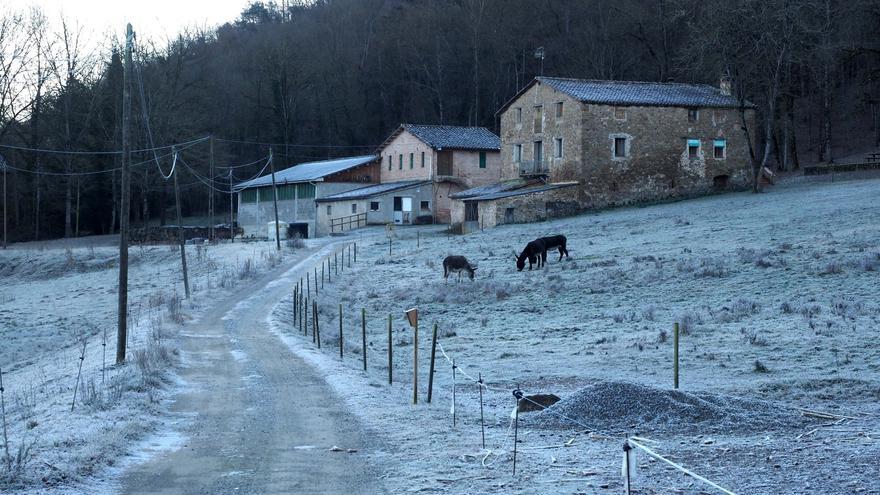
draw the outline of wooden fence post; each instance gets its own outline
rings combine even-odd
[[[356,264],[357,260],[357,244],[355,241],[354,246],[354,261]]]
[[[389,258],[392,254],[392,240],[390,236],[389,239]]]
[[[343,307],[340,302],[338,306],[339,310],[339,351],[340,359],[343,359],[344,355],[343,354]]]
[[[362,308],[362,343],[363,365],[363,370],[367,372],[367,357],[366,334],[365,308]]]
[[[433,327],[431,352],[430,363],[429,377],[428,388],[427,403],[431,403],[432,399],[433,381],[434,374],[435,368],[435,357],[437,338],[438,330],[438,326],[436,322]]]
[[[413,404],[418,404],[418,319],[415,320],[413,339]]]
[[[393,368],[393,353],[392,330],[392,316],[389,312],[388,319],[388,324],[387,328],[388,334],[388,383],[392,385],[393,378],[392,374]]]
[[[322,261],[321,280],[321,286],[322,290],[324,288],[325,272],[325,264],[323,260]]]
[[[674,334],[673,338],[674,342],[674,361],[673,365],[674,383],[674,389],[678,390],[679,386],[679,323],[675,322],[674,325]]]
[[[314,325],[313,336],[316,341],[318,349],[322,348],[321,347],[321,342],[319,322],[318,315],[317,305],[316,301],[313,301],[313,311]]]
[[[478,383],[480,402],[480,416],[481,430],[482,444],[482,448],[485,449],[485,431],[484,422],[483,399],[483,382],[482,377],[480,372],[478,378]]]
[[[294,328],[296,328],[297,318],[297,290],[296,285],[293,290],[293,297],[292,301],[293,311],[293,320]]]
[[[317,296],[318,292],[318,283],[317,268],[315,265],[314,269],[314,273],[315,289],[315,293]]]
[[[307,294],[311,294],[311,289],[310,276],[309,272],[306,272],[306,292]]]

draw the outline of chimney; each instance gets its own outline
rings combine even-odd
[[[729,77],[725,75],[720,78],[719,88],[722,94],[729,96],[733,95],[732,94],[731,82]]]

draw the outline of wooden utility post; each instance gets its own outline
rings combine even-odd
[[[276,243],[276,248],[279,252],[281,250],[280,239],[280,229],[278,215],[278,207],[277,203],[278,199],[275,177],[273,153],[270,147],[269,158],[269,162],[272,181],[275,225]]]
[[[3,181],[3,249],[7,249],[7,174],[6,163],[3,157],[0,155],[0,169],[2,169]]]
[[[209,183],[208,188],[209,230],[209,240],[213,241],[214,239],[214,193],[212,186]],[[212,134],[209,139],[209,182],[214,180],[214,140]]]
[[[233,182],[232,171],[230,168],[229,173],[229,186],[230,190],[229,195],[229,218],[230,238],[230,242],[234,242],[234,204]]]
[[[127,321],[128,252],[130,206],[129,202],[131,147],[130,140],[131,94],[130,90],[132,55],[133,32],[131,24],[127,24],[126,31],[126,43],[124,59],[123,111],[122,146],[123,150],[121,180],[120,236],[119,253],[118,304],[117,347],[116,364],[120,364],[125,361],[126,353]]]
[[[178,226],[178,237],[180,248],[181,262],[185,294],[186,298],[190,299],[190,289],[188,279],[185,245],[185,235],[182,223],[182,216],[180,196],[179,181],[178,179],[179,171],[176,167],[177,156],[177,152],[176,148],[172,148],[172,152],[174,157],[174,168],[172,172],[174,184],[177,222]]]

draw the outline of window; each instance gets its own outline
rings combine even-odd
[[[515,163],[520,163],[522,160],[522,145],[520,144],[515,144],[513,148],[513,159]]]
[[[389,171],[392,170],[392,157],[389,153],[388,158],[388,169]]]
[[[615,107],[614,110],[614,119],[619,120],[626,120],[626,112],[625,108],[619,107]]]
[[[245,189],[240,192],[240,199],[241,203],[257,203],[257,189]]]
[[[534,107],[534,132],[539,133],[543,131],[542,127],[543,119],[542,112],[543,108],[540,104]]]
[[[563,102],[557,102],[555,105],[555,117],[557,121],[562,120],[563,116]]]
[[[521,107],[517,107],[516,109],[515,107],[515,122],[518,126],[522,124],[522,109]]]
[[[694,139],[687,139],[688,154],[689,159],[695,159],[699,157],[700,140]]]
[[[543,156],[542,141],[535,141],[533,148],[533,156],[536,168],[539,168],[541,163],[543,162]]]
[[[614,158],[625,158],[627,155],[626,143],[627,139],[624,137],[615,137],[614,140],[614,151],[613,149]]]
[[[688,109],[688,122],[689,122],[693,123],[698,121],[699,113],[698,109]]]
[[[421,201],[420,204],[420,210],[423,211],[429,211],[430,209],[430,202],[428,201]]]
[[[409,168],[412,170],[414,167],[414,153],[410,153],[409,156]]]
[[[486,168],[486,152],[479,152],[479,168],[484,169]]]
[[[715,159],[726,159],[726,139],[715,139],[714,142],[714,151],[713,155]]]
[[[425,168],[425,151],[421,152],[421,168]]]
[[[375,201],[371,201],[373,202],[370,202],[370,211],[380,211],[380,202]]]
[[[297,195],[298,199],[302,199],[315,198],[315,184],[304,183],[302,184],[297,184]]]
[[[357,212],[357,205],[356,203],[352,203],[351,206],[351,212],[352,214],[356,214]]]
[[[554,141],[554,157],[557,158],[562,158],[563,156],[563,139],[561,138],[555,138]]]
[[[399,170],[402,170],[403,168],[403,154],[399,154]]]
[[[329,217],[332,213],[332,205],[329,205],[329,203],[326,207],[326,213]]]

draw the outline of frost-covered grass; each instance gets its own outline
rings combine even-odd
[[[619,489],[620,438],[598,439],[578,434],[582,427],[519,431],[526,452],[516,466],[521,480],[509,484],[510,454],[495,455],[510,442],[507,432],[512,388],[567,396],[598,381],[625,381],[661,388],[672,387],[672,326],[681,324],[681,384],[684,389],[771,400],[780,408],[799,406],[861,417],[852,430],[876,431],[880,425],[880,340],[877,336],[880,308],[876,294],[880,253],[880,180],[780,187],[763,194],[732,194],[643,208],[618,209],[536,224],[503,226],[465,236],[451,236],[434,229],[423,231],[419,250],[412,231],[398,230],[394,256],[388,256],[386,239],[359,248],[359,263],[336,279],[318,296],[323,327],[336,331],[337,302],[344,302],[348,368],[333,368],[349,377],[337,385],[370,425],[403,450],[405,462],[388,470],[390,490],[519,493],[539,491],[570,471],[596,471],[598,475],[562,485],[560,490],[595,492],[603,484]],[[880,453],[878,442],[864,441],[857,456],[844,444],[858,441],[856,435],[821,428],[812,439],[824,448],[792,451],[790,441],[802,431],[759,431],[714,435],[710,442],[690,436],[660,436],[657,448],[738,493],[805,493],[821,485],[823,493],[880,492],[878,481],[867,475]],[[458,378],[456,429],[451,428],[451,369],[439,352],[433,406],[411,407],[412,331],[403,319],[403,310],[418,306],[422,324],[420,356],[429,356],[432,323],[455,332],[439,341],[463,372],[481,376],[496,390],[486,391],[487,440],[494,453],[482,464],[477,387]],[[566,234],[571,260],[550,252],[546,269],[517,272],[510,254],[535,237]],[[650,462],[638,484],[643,493],[697,492],[701,487]],[[479,265],[475,281],[443,283],[441,261],[450,254],[463,255]],[[360,381],[357,355],[360,307],[368,313],[370,370]],[[392,313],[396,385],[384,386],[387,314]],[[277,309],[278,328],[289,330],[289,300]],[[530,447],[560,444],[575,436],[579,447],[528,451]],[[651,430],[635,424],[618,426],[651,436]],[[331,366],[335,349],[329,343],[323,365]],[[424,398],[425,374],[420,381]]]
[[[63,241],[0,251],[0,363],[3,373],[10,459],[0,464],[0,491],[90,491],[90,483],[132,450],[136,442],[160,427],[168,398],[178,384],[173,370],[181,363],[178,354],[179,331],[218,296],[284,260],[268,243],[187,246],[192,299],[184,300],[178,246],[134,246],[130,247],[128,352],[125,366],[114,366],[116,351],[117,247],[66,247]],[[83,341],[85,348],[81,380],[76,380]],[[0,461],[5,457],[4,446],[0,444]]]

